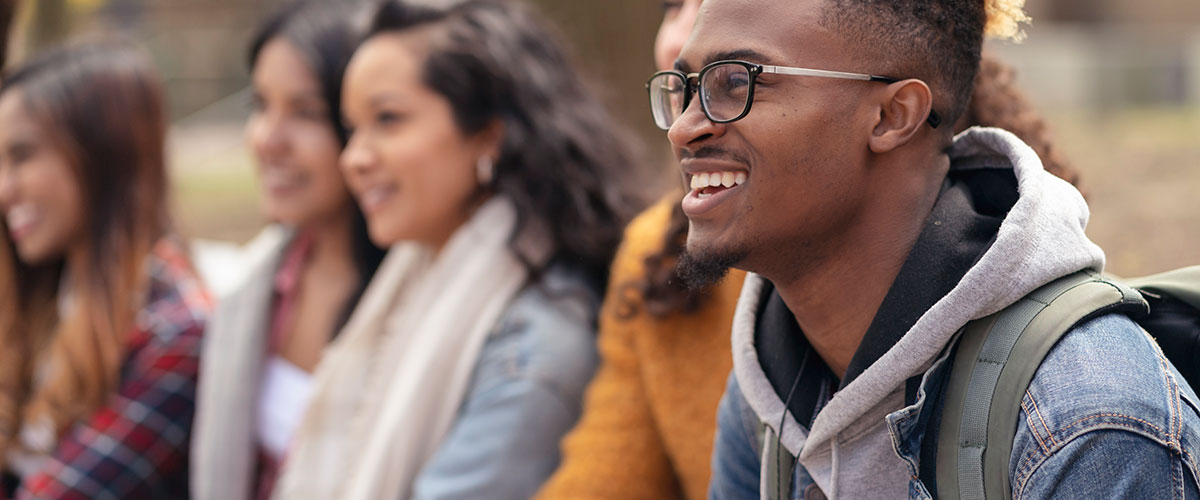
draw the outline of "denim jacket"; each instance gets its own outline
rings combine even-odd
[[[530,499],[556,468],[560,459],[559,441],[574,425],[581,412],[583,393],[598,363],[594,335],[594,325],[598,296],[580,277],[561,266],[551,266],[542,277],[542,283],[530,285],[515,298],[484,345],[458,417],[437,452],[423,467],[414,481],[413,499]]]
[[[1200,476],[1200,400],[1145,332],[1125,316],[1109,315],[1087,322],[1066,335],[1041,364],[1023,399],[1008,470],[1014,499],[1169,499],[1200,498],[1197,481]],[[732,377],[718,413],[718,430],[710,499],[758,498],[762,451],[756,436],[758,418],[742,398],[736,379]],[[925,374],[915,403],[886,416],[897,459],[903,460],[912,475],[907,491],[909,499],[931,499],[937,495],[919,478],[921,442],[937,429],[922,425],[940,405],[927,405],[929,384],[949,365],[943,356]],[[803,467],[796,467],[791,484],[791,498],[809,500],[825,498]]]

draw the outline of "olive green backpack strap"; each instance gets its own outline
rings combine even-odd
[[[994,500],[1012,498],[1008,466],[1023,396],[1043,359],[1065,333],[1084,321],[1110,312],[1145,313],[1148,305],[1137,291],[1089,271],[1081,271],[1044,285],[998,313],[967,323],[958,344],[947,385],[939,430],[936,469],[937,497],[944,500]]]

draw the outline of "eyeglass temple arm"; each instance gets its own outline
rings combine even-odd
[[[762,73],[822,77],[866,81],[874,81],[886,83],[897,83],[899,79],[888,77],[858,73],[823,70],[767,65],[762,65]],[[933,128],[937,128],[941,123],[941,117],[932,109],[926,121]]]

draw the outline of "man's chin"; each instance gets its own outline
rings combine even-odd
[[[694,242],[690,239],[679,259],[676,270],[677,275],[689,289],[696,291],[707,289],[721,281],[728,273],[730,269],[734,267],[744,259],[746,253],[740,250],[711,248]]]

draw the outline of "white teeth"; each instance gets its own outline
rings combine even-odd
[[[697,194],[697,198],[702,199],[712,196],[712,194],[698,193]]]
[[[361,198],[361,203],[365,206],[375,206],[385,201],[391,195],[391,190],[387,188],[374,188],[364,192]]]
[[[725,171],[723,172],[709,172],[699,173],[692,175],[690,182],[691,189],[698,190],[708,187],[721,187],[730,188],[744,183],[748,179],[748,174],[744,172],[739,172]]]
[[[262,174],[262,182],[269,187],[274,188],[285,188],[299,184],[302,175],[295,172],[279,167],[265,168]]]
[[[30,205],[25,204],[16,206],[10,209],[6,215],[6,223],[10,229],[21,227],[31,223],[36,219],[36,210]]]

